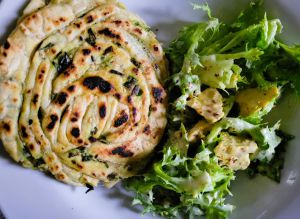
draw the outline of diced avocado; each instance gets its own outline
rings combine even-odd
[[[236,97],[236,102],[238,103],[240,110],[240,116],[245,117],[249,117],[254,115],[257,114],[256,116],[262,116],[268,113],[273,107],[275,100],[279,97],[280,93],[279,87],[273,86],[268,89],[264,90],[260,88],[251,88],[243,90],[238,93]]]

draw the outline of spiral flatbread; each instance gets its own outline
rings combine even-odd
[[[145,164],[147,159],[161,138],[166,124],[166,93],[161,83],[167,76],[166,64],[162,48],[149,28],[140,18],[129,12],[120,4],[114,1],[94,0],[32,0],[26,8],[15,29],[1,48],[0,55],[0,124],[1,140],[5,148],[12,158],[26,167],[35,168],[52,173],[58,180],[75,185],[96,185],[100,180],[108,186],[114,185],[118,180],[132,176]]]

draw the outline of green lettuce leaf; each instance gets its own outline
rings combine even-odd
[[[208,12],[209,20],[206,22],[196,23],[183,28],[180,32],[178,38],[172,42],[166,51],[167,56],[170,61],[171,70],[170,87],[179,86],[181,94],[177,99],[174,104],[175,109],[181,111],[186,109],[186,103],[188,98],[199,93],[201,84],[225,90],[234,88],[238,89],[238,82],[246,82],[245,77],[241,76],[242,71],[242,67],[235,62],[242,59],[247,60],[248,66],[252,66],[248,64],[257,61],[264,52],[262,50],[266,49],[275,41],[275,35],[281,31],[282,27],[279,19],[269,20],[265,14],[258,23],[255,23],[243,29],[238,29],[236,24],[234,28],[228,25],[221,23],[215,18],[211,16],[211,13],[207,5],[202,6],[194,5],[194,7],[200,8]]]
[[[224,167],[219,166],[217,158],[212,153],[209,149],[205,149],[198,153],[193,157],[187,157],[188,148],[182,146],[186,144],[185,130],[182,125],[180,135],[176,134],[174,135],[183,137],[171,137],[164,147],[163,152],[163,158],[153,164],[151,168],[144,176],[134,177],[126,181],[126,184],[129,189],[136,192],[136,197],[133,204],[144,205],[144,213],[153,212],[167,218],[175,218],[182,214],[190,217],[188,218],[195,218],[201,215],[206,215],[207,218],[227,218],[228,214],[233,210],[233,206],[224,203],[226,195],[230,194],[228,187],[234,178],[233,171]]]
[[[260,87],[265,88],[276,85],[281,86],[289,85],[296,91],[299,96],[300,92],[300,45],[288,46],[283,43],[276,41],[266,49],[260,59],[251,63],[251,70],[250,68],[251,76],[247,78],[249,81],[252,80]]]
[[[284,44],[285,43],[278,42],[280,47],[292,58],[297,62],[300,63],[300,45],[289,46]]]
[[[191,70],[193,68],[200,64],[198,55],[196,50],[199,46],[203,46],[206,42],[213,41],[215,37],[220,31],[222,24],[219,23],[217,19],[212,19],[207,22],[198,23],[186,26],[179,32],[178,37],[174,41],[170,43],[169,47],[166,49],[166,53],[170,61],[171,71],[173,74],[181,72],[185,73],[189,73]]]

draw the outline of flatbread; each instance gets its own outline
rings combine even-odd
[[[0,126],[1,140],[6,150],[14,160],[29,168],[35,168],[52,173],[59,180],[74,185],[87,185],[95,186],[100,181],[109,186],[114,185],[118,180],[132,176],[146,164],[147,159],[161,139],[166,123],[166,93],[162,85],[167,73],[165,57],[161,46],[150,29],[141,18],[127,11],[124,6],[114,1],[94,0],[32,0],[26,8],[16,27],[0,50]]]

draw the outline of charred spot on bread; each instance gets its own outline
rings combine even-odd
[[[91,54],[91,50],[89,49],[83,49],[82,51],[83,55],[85,55],[86,56]]]
[[[110,46],[108,47],[104,50],[103,55],[105,56],[110,53],[113,52],[113,48],[114,47]]]
[[[56,103],[60,105],[62,105],[67,101],[68,95],[68,94],[64,92],[62,92],[58,94],[55,100],[55,104]]]
[[[3,129],[7,132],[10,132],[11,128],[9,123],[5,122],[3,122],[2,125]]]
[[[109,73],[121,76],[124,76],[124,74],[116,70],[112,69],[109,71]]]
[[[98,76],[91,76],[93,77],[88,77],[84,79],[83,84],[83,86],[87,87],[90,90],[95,90],[93,89],[98,88],[101,92],[106,93],[110,92],[112,88],[112,86],[109,82]]]
[[[116,93],[113,95],[119,100],[120,100],[122,96],[120,95],[122,94]]]
[[[33,104],[37,104],[39,96],[38,94],[35,94],[32,100]]]
[[[52,114],[50,117],[51,122],[48,124],[47,128],[48,130],[52,130],[53,129],[55,125],[58,120],[58,116],[56,114]]]
[[[105,118],[106,116],[106,110],[107,112],[106,105],[104,104],[100,106],[99,111],[100,118]]]
[[[143,130],[143,134],[144,133],[147,135],[151,134],[150,125],[149,124],[145,126]]]
[[[41,107],[40,107],[38,111],[38,119],[41,121],[43,118],[43,111]]]
[[[126,150],[126,146],[120,146],[122,147],[118,147],[112,150],[112,154],[115,155],[119,155],[121,157],[126,158],[131,157],[135,154],[134,153],[128,150]]]
[[[67,90],[70,92],[73,92],[75,90],[75,86],[74,85],[70,85],[72,86],[69,86]]]
[[[21,126],[21,129],[22,137],[27,138],[28,136],[26,129],[26,127],[25,126]]]
[[[152,90],[152,94],[154,98],[156,103],[162,102],[163,98],[162,97],[163,93],[163,89],[158,87],[153,87]]]
[[[159,51],[159,47],[157,45],[153,45],[153,49],[155,52]]]
[[[72,136],[76,138],[78,138],[80,136],[80,132],[79,128],[75,127],[76,128],[72,128],[71,133]]]
[[[98,140],[94,137],[92,135],[90,138],[89,136],[89,141],[92,143],[94,143]]]
[[[108,175],[107,174],[107,179],[110,181],[116,180],[117,176],[117,174],[116,173],[112,173]]]
[[[10,43],[7,41],[6,40],[3,46],[5,50],[6,48],[6,50],[10,48]]]
[[[142,30],[139,28],[135,28],[134,31],[135,32],[141,35],[142,34]]]
[[[72,122],[74,123],[78,121],[78,118],[74,117],[72,117],[71,119],[71,123]]]
[[[116,20],[112,22],[115,23],[117,25],[123,24],[122,23],[122,21],[120,20]]]
[[[114,127],[119,127],[121,126],[129,120],[129,118],[128,114],[124,111],[123,110],[120,116],[120,117],[117,118],[114,123]]]
[[[98,33],[106,36],[110,38],[114,38],[119,39],[121,38],[120,35],[113,33],[113,31],[108,28],[104,28],[104,29],[98,31]]]
[[[89,15],[89,17],[88,15],[86,19],[87,23],[91,23],[95,20],[94,19],[92,15]]]
[[[68,106],[64,108],[61,114],[60,118],[60,122],[61,122],[65,115],[68,111],[69,109],[69,104]]]

